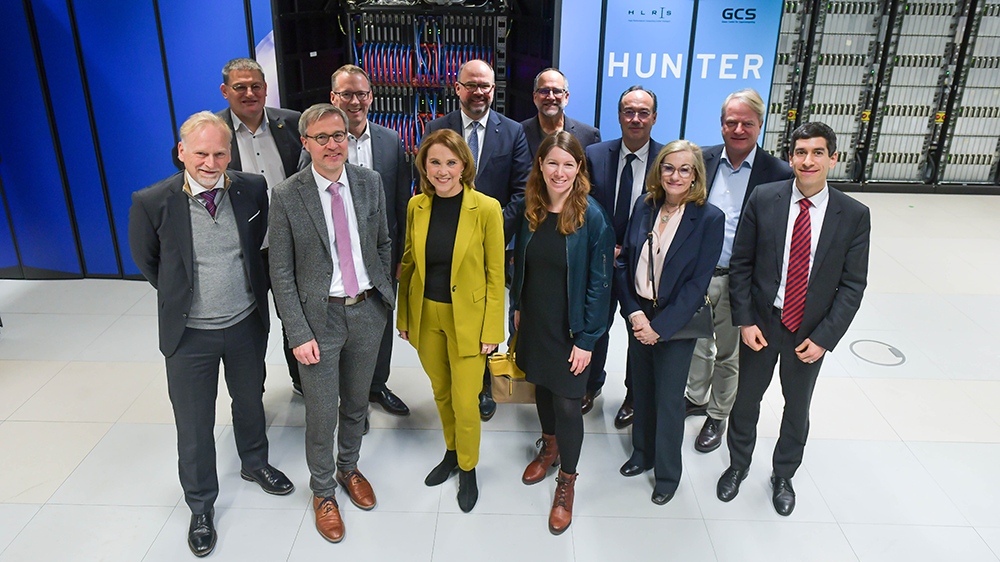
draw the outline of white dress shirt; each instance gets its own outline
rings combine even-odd
[[[630,217],[636,199],[645,193],[645,181],[647,160],[649,156],[650,141],[648,141],[634,153],[630,152],[623,142],[621,146],[618,166],[615,178],[616,183],[620,181],[621,175],[626,162],[626,158],[628,154],[635,154],[636,156],[632,163],[633,177],[633,183],[631,187],[631,194],[628,212]],[[617,208],[618,196],[618,190],[615,193],[615,205]],[[616,208],[610,214],[614,216]],[[624,186],[619,186],[620,191]]]
[[[265,114],[261,124],[255,132],[251,132],[247,126],[231,110],[231,116],[240,156],[242,171],[262,175],[266,178],[268,190],[268,196],[270,196],[270,189],[286,179],[283,164]]]
[[[474,155],[477,168],[481,165],[480,158],[483,149],[486,127],[487,127],[490,114],[490,110],[488,108],[486,112],[480,119],[476,120],[480,125],[476,130],[477,134],[478,146],[477,154]],[[460,110],[460,112],[462,118],[463,130],[462,136],[468,141],[468,129],[473,120]]]
[[[373,169],[373,159],[371,129],[369,124],[366,119],[365,129],[360,137],[356,137],[352,134],[348,132],[348,162],[355,165],[371,170]]]
[[[344,286],[337,247],[332,211],[333,196],[328,190],[332,182],[319,174],[313,165],[311,169],[318,188],[319,196],[322,203],[330,244],[333,266],[329,296],[342,297],[353,297],[357,295],[347,295]],[[359,291],[363,292],[374,287],[365,267],[360,242],[357,218],[346,171],[342,169],[341,176],[337,181],[342,184],[339,191],[344,204],[346,216],[350,233],[350,245],[358,283]]]
[[[791,194],[788,219],[785,236],[781,271],[782,275],[781,280],[774,303],[775,308],[781,309],[783,305],[787,278],[791,240],[795,221],[800,211],[799,201],[805,198],[799,189],[796,180],[793,184]],[[829,190],[828,185],[824,185],[823,189],[808,199],[812,205],[809,208],[811,242],[810,249],[808,270],[810,275],[829,200]]]
[[[725,148],[723,148],[719,165],[712,186],[708,201],[723,211],[726,217],[725,224],[725,234],[723,247],[718,264],[719,268],[728,268],[732,252],[735,235],[754,162],[757,149],[756,144],[738,168],[734,169],[729,159]]]

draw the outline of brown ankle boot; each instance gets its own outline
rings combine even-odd
[[[539,452],[526,468],[522,477],[522,483],[529,485],[542,481],[545,477],[549,468],[560,465],[558,446],[554,435],[549,435],[543,434],[541,438],[536,442],[536,446],[540,446]]]
[[[575,480],[579,474],[567,474],[560,470],[557,479],[557,486],[553,504],[549,520],[549,529],[552,534],[557,535],[561,534],[570,526],[572,519],[572,512],[575,493]]]

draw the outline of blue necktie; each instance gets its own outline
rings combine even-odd
[[[474,163],[478,171],[479,144],[478,131],[479,121],[475,121],[469,124],[469,128],[471,132],[468,137],[468,144],[473,156]]]

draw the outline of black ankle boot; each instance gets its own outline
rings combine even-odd
[[[451,450],[446,450],[443,460],[428,474],[424,481],[425,485],[431,487],[439,485],[445,482],[450,476],[454,472],[458,469],[457,451]]]
[[[459,490],[457,498],[460,509],[466,513],[470,512],[474,507],[478,499],[478,491],[475,468],[468,471],[461,470],[459,474]]]

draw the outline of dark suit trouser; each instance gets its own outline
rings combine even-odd
[[[232,400],[232,414],[235,439],[242,467],[249,471],[266,467],[268,454],[262,391],[267,334],[258,312],[254,311],[245,319],[231,327],[217,330],[186,329],[174,354],[166,359],[168,390],[173,409],[177,431],[179,476],[186,502],[194,514],[201,514],[211,510],[218,495],[214,426],[220,358],[224,364],[227,387]]]
[[[607,374],[605,369],[608,352],[610,332],[618,306],[619,296],[617,282],[613,282],[608,317],[607,329],[595,344],[592,357],[590,374],[587,386],[588,392],[594,393],[604,386]],[[632,374],[628,362],[626,362],[625,371],[625,386],[627,390],[627,397],[632,396]],[[626,321],[626,326],[630,325]]]
[[[301,388],[301,382],[298,367],[299,364],[289,344],[287,333],[282,324],[282,338],[283,342],[282,349],[293,385],[299,385]],[[265,270],[270,278],[268,249],[265,248],[261,250]],[[280,312],[278,315],[280,320]],[[274,308],[277,312],[277,307]]]
[[[795,335],[781,323],[779,310],[775,309],[759,326],[768,345],[758,352],[753,351],[740,341],[739,382],[735,404],[731,413],[727,439],[732,468],[749,469],[757,435],[756,430],[762,398],[772,378],[775,365],[780,358],[779,375],[785,404],[781,422],[779,436],[773,455],[773,470],[777,477],[792,478],[801,463],[809,426],[809,409],[813,392],[823,358],[812,364],[802,363],[795,354]]]
[[[387,319],[379,348],[370,389],[370,392],[380,392],[387,389],[387,381],[389,377],[393,343],[396,333],[392,310],[387,310]],[[398,281],[393,278],[393,284],[394,294],[398,285]],[[393,271],[397,270],[394,265]]]

